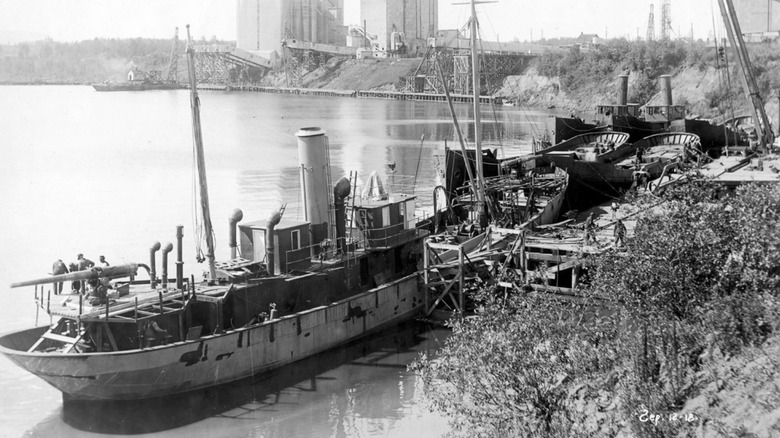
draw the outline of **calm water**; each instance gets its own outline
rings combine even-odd
[[[204,268],[194,262],[192,140],[188,91],[97,93],[89,87],[7,87],[0,87],[0,285],[4,293],[0,313],[0,333],[15,330],[50,321],[44,311],[37,315],[32,288],[7,289],[10,282],[47,276],[53,261],[60,258],[68,264],[80,252],[95,262],[101,253],[113,264],[148,261],[148,248],[156,241],[175,242],[175,225],[184,225],[185,273],[199,276]],[[447,332],[413,324],[276,373],[146,410],[139,406],[107,407],[105,413],[76,408],[63,410],[60,393],[39,379],[20,370],[4,357],[0,359],[0,436],[68,436],[90,431],[102,433],[147,433],[200,436],[339,436],[439,436],[447,430],[446,420],[426,410],[420,381],[404,367],[420,352],[435,348]],[[388,163],[396,163],[396,175],[417,175],[418,208],[429,206],[436,166],[442,166],[445,140],[457,145],[446,104],[244,93],[201,92],[201,114],[213,221],[216,228],[218,259],[227,259],[227,217],[236,206],[244,211],[244,220],[264,219],[282,202],[289,203],[284,216],[300,219],[296,130],[314,125],[325,129],[330,139],[333,180],[353,170],[364,177],[375,169],[388,181]],[[506,156],[526,152],[535,129],[539,129],[546,114],[521,112],[514,108],[499,108],[496,113],[484,115],[486,141]],[[467,123],[471,113],[468,105],[457,105],[459,120]]]

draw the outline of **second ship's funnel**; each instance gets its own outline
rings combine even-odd
[[[302,197],[304,201],[304,215],[306,221],[310,222],[312,234],[312,243],[316,246],[328,237],[329,205],[329,191],[328,176],[329,172],[328,151],[328,139],[324,130],[317,127],[301,128],[296,134],[298,141],[298,149],[300,164]]]

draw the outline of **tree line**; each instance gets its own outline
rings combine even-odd
[[[59,42],[48,39],[11,45],[0,46],[0,83],[11,84],[87,84],[106,81],[125,81],[128,71],[134,68],[143,71],[159,70],[167,75],[173,43],[171,39],[134,38],[130,39],[97,38],[78,42]],[[187,42],[180,40],[177,52],[178,61],[182,61]],[[197,43],[202,44],[210,43],[225,44],[224,42],[202,38]],[[179,68],[180,80],[185,77],[185,69]]]

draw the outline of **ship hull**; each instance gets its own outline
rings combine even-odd
[[[63,393],[64,400],[135,400],[176,394],[223,384],[277,368],[336,347],[414,317],[423,310],[424,300],[417,273],[401,279],[328,305],[296,313],[258,325],[230,330],[223,333],[151,348],[116,352],[79,354],[31,353],[25,352],[47,328],[36,328],[0,336],[0,351],[21,367],[43,379]]]
[[[160,90],[172,90],[181,88],[180,84],[170,83],[124,83],[126,84],[117,83],[115,84],[93,84],[93,88],[97,91],[137,91]]]

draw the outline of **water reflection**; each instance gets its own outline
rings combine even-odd
[[[194,428],[218,428],[221,436],[246,435],[249,430],[258,436],[358,436],[375,435],[377,426],[383,434],[394,429],[394,424],[410,416],[409,409],[419,409],[422,388],[417,378],[406,371],[406,365],[421,352],[435,349],[448,331],[418,323],[409,323],[378,333],[344,347],[306,359],[272,372],[206,390],[141,402],[67,402],[63,403],[62,420],[78,430],[105,434],[177,433]],[[57,429],[57,422],[46,420],[30,432],[34,436],[55,436],[64,432]],[[431,437],[446,429],[443,419],[426,420]]]

